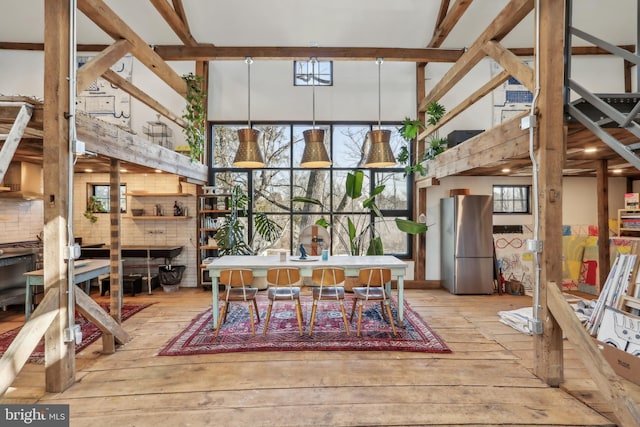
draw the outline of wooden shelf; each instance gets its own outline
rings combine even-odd
[[[194,194],[186,193],[158,193],[136,192],[129,192],[125,194],[129,196],[140,197],[192,197],[193,195]]]
[[[192,218],[191,216],[123,216],[123,218],[137,220],[184,220]]]
[[[231,213],[231,210],[225,209],[206,209],[198,211],[201,214],[213,213],[218,214],[224,214]]]
[[[205,250],[217,250],[220,248],[216,245],[217,246],[207,245],[202,245],[198,247],[200,248],[198,249]]]

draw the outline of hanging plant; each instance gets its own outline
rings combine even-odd
[[[402,147],[398,156],[398,161],[402,164],[406,164],[405,169],[405,174],[416,173],[420,173],[423,177],[427,171],[423,163],[434,158],[439,154],[445,151],[447,147],[447,137],[440,138],[437,130],[430,134],[426,142],[426,146],[422,158],[417,160],[415,164],[409,165],[410,156],[408,144]],[[420,132],[427,127],[419,120],[406,117],[403,122],[403,126],[397,130],[405,141],[410,142],[416,139]],[[427,125],[434,126],[439,122],[446,112],[445,106],[436,102],[431,102],[427,107],[426,111],[427,117]]]
[[[97,212],[103,213],[107,212],[106,208],[104,207],[103,203],[94,196],[90,196],[85,212],[83,214],[85,218],[89,219],[91,223],[97,222],[98,218],[95,214]]]
[[[203,90],[202,86],[204,79],[200,76],[190,73],[182,76],[187,84],[186,103],[185,111],[182,117],[187,123],[183,130],[186,141],[190,149],[190,157],[193,162],[200,160],[204,153],[206,117],[205,116],[205,103],[206,95]]]

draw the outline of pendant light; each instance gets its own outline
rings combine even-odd
[[[374,168],[394,166],[396,162],[394,155],[390,146],[390,142],[391,130],[381,130],[381,83],[380,72],[383,59],[381,58],[377,58],[376,62],[378,66],[378,130],[373,130],[369,132],[369,152],[365,164],[366,167]]]
[[[312,73],[311,77],[312,81],[312,94],[313,118],[312,129],[309,129],[303,132],[305,142],[305,146],[300,166],[307,168],[318,168],[330,166],[332,163],[326,150],[324,142],[324,129],[315,129],[315,65],[318,60],[314,57],[311,58],[312,68]]]
[[[260,136],[260,131],[251,128],[251,99],[250,95],[251,91],[251,81],[250,66],[253,61],[251,57],[247,57],[245,61],[248,69],[248,83],[247,87],[248,97],[248,127],[243,129],[238,129],[237,133],[239,142],[239,145],[233,162],[233,166],[247,168],[257,168],[265,166],[264,159],[258,144],[258,140]]]

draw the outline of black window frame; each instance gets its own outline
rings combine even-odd
[[[389,218],[399,217],[413,220],[413,191],[414,175],[405,175],[404,166],[398,163],[396,167],[384,168],[338,167],[319,168],[322,170],[351,172],[360,168],[374,177],[369,180],[367,192],[371,193],[379,181],[378,175],[392,173],[404,174],[406,181],[406,209],[380,209],[383,216]],[[209,181],[212,185],[217,187],[216,178],[219,174],[244,174],[249,194],[254,194],[254,169],[236,168],[232,166],[226,167],[221,167],[214,164],[216,157],[215,152],[216,126],[236,127],[241,128],[247,125],[232,121],[216,121],[209,123],[209,145],[211,154],[208,159]],[[316,123],[316,127],[327,127],[329,130],[328,134],[330,151],[332,154],[333,142],[333,126],[368,126],[371,130],[377,128],[378,122],[341,121]],[[285,215],[290,217],[289,224],[289,248],[294,249],[297,242],[294,241],[294,216],[308,214],[312,212],[303,212],[294,209],[293,203],[290,202],[289,211],[267,212],[266,215]],[[305,126],[311,127],[311,123],[292,121],[279,121],[275,122],[252,122],[252,127],[273,126],[290,126],[290,136],[293,140],[294,127]],[[290,160],[288,167],[271,167],[267,164],[264,168],[259,169],[289,171],[289,195],[293,194],[293,171],[307,171],[311,169],[292,164]],[[405,248],[404,252],[385,252],[386,255],[393,255],[403,259],[413,259],[413,236],[406,233]],[[253,236],[253,217],[255,213],[253,203],[249,204],[247,211],[247,235]],[[330,202],[328,211],[323,212],[330,222],[337,213],[333,211],[333,202]],[[382,127],[400,127],[402,123],[394,122],[383,122]],[[372,228],[376,227],[375,222],[377,218],[373,212],[368,212],[369,221],[373,223]],[[293,159],[293,144],[289,144],[290,159]],[[332,245],[336,244],[333,231],[331,229]],[[334,174],[330,172],[330,183],[333,183]],[[350,212],[341,211],[340,215],[350,214]],[[234,153],[226,153],[223,155],[232,157]],[[409,153],[414,152],[409,146]],[[391,228],[396,224],[389,224]],[[334,199],[330,195],[329,200]],[[313,212],[315,216],[319,212]]]
[[[531,202],[532,198],[532,186],[525,184],[494,184],[492,188],[493,200],[493,214],[500,215],[516,215],[531,214],[532,204]],[[517,204],[521,204],[524,208],[520,210],[510,209],[496,209],[501,206],[504,207],[510,205],[514,208]],[[504,197],[496,197],[497,191],[495,190],[502,190],[498,192],[504,195],[504,194],[510,192],[512,196]],[[525,195],[524,199],[516,198],[515,193],[524,193]]]

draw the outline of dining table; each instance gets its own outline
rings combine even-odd
[[[210,262],[207,267],[212,283],[212,310],[213,328],[217,327],[219,320],[218,304],[219,296],[218,279],[222,270],[231,269],[248,269],[252,270],[254,277],[266,277],[267,269],[279,267],[294,267],[299,268],[302,277],[311,277],[313,270],[317,268],[332,267],[344,268],[346,277],[357,277],[361,269],[374,267],[389,268],[393,277],[397,279],[397,307],[398,323],[401,328],[404,324],[404,277],[406,272],[407,264],[395,256],[387,255],[361,256],[344,256],[340,255],[330,256],[324,261],[321,256],[307,256],[306,260],[298,256],[287,255],[286,257],[274,256],[245,256],[225,255]],[[387,292],[391,295],[391,281],[385,285]]]

